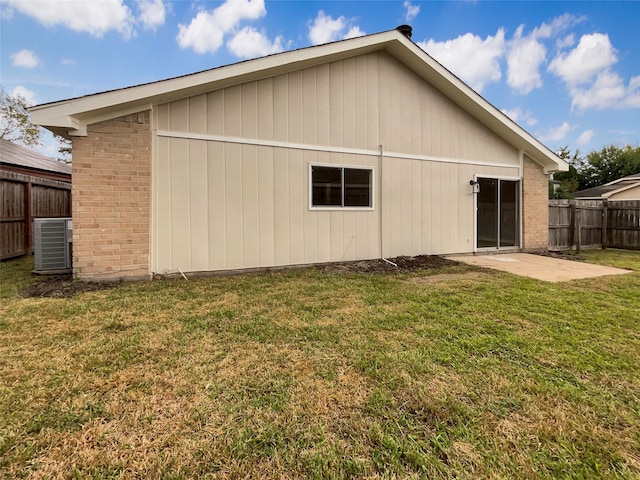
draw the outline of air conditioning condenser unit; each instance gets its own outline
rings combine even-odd
[[[34,220],[34,253],[35,273],[49,274],[66,273],[70,272],[72,268],[72,218],[39,218]]]

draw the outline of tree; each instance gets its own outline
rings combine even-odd
[[[71,140],[58,135],[54,134],[55,139],[58,141],[58,152],[60,155],[58,161],[63,163],[70,164],[71,162],[72,144]]]
[[[554,189],[550,184],[550,198],[563,199],[573,198],[575,193],[580,187],[580,175],[576,166],[582,166],[583,160],[580,156],[579,150],[577,150],[572,154],[567,145],[560,149],[557,155],[569,163],[569,170],[566,172],[553,173],[553,179],[561,182],[559,187]]]
[[[554,191],[550,188],[550,198],[573,198],[576,191],[599,186],[629,175],[640,173],[640,147],[633,147],[629,145],[622,147],[611,145],[603,147],[600,151],[593,151],[585,157],[581,157],[579,151],[572,154],[567,146],[563,147],[557,154],[569,163],[569,171],[554,173],[554,179],[561,182],[560,186]]]
[[[29,113],[27,110],[28,105],[26,99],[19,95],[10,95],[0,88],[0,138],[27,146],[40,144],[40,128],[31,122]]]
[[[586,161],[584,167],[580,170],[581,180],[580,185],[582,189],[598,186],[629,175],[640,173],[640,147],[632,147],[629,145],[621,148],[613,145],[603,147],[600,151],[594,151],[587,155]]]

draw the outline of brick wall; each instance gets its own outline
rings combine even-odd
[[[75,277],[87,280],[96,280],[112,278],[148,278],[149,271],[151,160],[151,142],[150,111],[130,115],[88,126],[87,137],[74,137],[72,146],[73,168],[72,198],[73,208],[73,268]]]
[[[526,250],[548,250],[548,175],[544,174],[541,166],[530,159],[525,154],[524,159],[523,190],[523,248]]]

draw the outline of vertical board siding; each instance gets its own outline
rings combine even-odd
[[[157,192],[152,268],[153,272],[218,270],[351,260],[389,256],[473,252],[474,200],[469,181],[475,175],[519,176],[519,153],[469,116],[439,92],[387,53],[377,52],[235,86],[162,105],[157,108],[157,127],[164,130],[370,150],[401,153],[514,165],[497,167],[341,153],[174,138],[157,138],[155,188]],[[374,171],[374,210],[309,210],[309,165],[314,163],[373,167]]]
[[[390,55],[380,52],[352,58],[227,88],[158,106],[158,128],[182,132],[205,133],[269,140],[377,150],[381,144],[386,151],[450,158],[458,158],[486,163],[519,164],[518,153],[439,92]]]
[[[189,269],[197,271],[206,270],[209,265],[209,231],[208,220],[209,216],[208,207],[209,190],[207,185],[208,167],[207,146],[205,142],[189,141],[190,163],[188,170],[189,174],[189,212],[189,223],[192,234],[190,236],[190,262]]]
[[[172,240],[171,253],[176,267],[186,271],[191,270],[191,234],[190,211],[190,198],[191,194],[189,164],[187,160],[189,155],[189,141],[181,139],[172,139],[169,150],[170,154],[169,163],[171,185],[169,190],[170,194],[170,222],[172,233]]]
[[[226,268],[226,254],[227,246],[226,189],[225,148],[224,144],[215,142],[207,142],[207,183],[208,201],[209,253],[209,270],[214,265],[225,265],[219,268]]]
[[[259,243],[259,265],[275,265],[275,241],[274,188],[274,152],[272,148],[260,147],[258,153],[258,200],[259,230],[260,234]]]

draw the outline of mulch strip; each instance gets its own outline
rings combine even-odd
[[[79,293],[103,290],[114,288],[122,284],[121,281],[86,282],[74,280],[70,274],[68,275],[51,277],[31,285],[20,292],[23,297],[32,298],[40,298],[44,297],[53,298],[66,298],[71,297]]]

